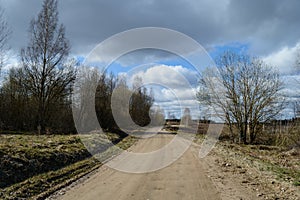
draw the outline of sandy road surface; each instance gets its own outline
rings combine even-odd
[[[216,200],[220,199],[220,195],[212,182],[207,176],[200,160],[197,155],[197,152],[191,147],[177,160],[172,164],[162,169],[153,172],[136,174],[117,171],[106,166],[101,167],[98,173],[95,174],[84,182],[79,184],[67,191],[64,195],[59,197],[59,199],[70,200],[80,199],[89,200],[103,199],[104,200],[124,199],[137,200],[158,199],[169,200],[179,199]],[[171,141],[174,136],[167,134],[159,134],[150,138],[140,139],[138,143],[131,148],[130,151],[143,153],[157,150]],[[153,160],[147,163],[157,163],[157,160]]]

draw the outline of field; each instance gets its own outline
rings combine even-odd
[[[58,189],[63,187],[101,166],[100,162],[92,157],[86,149],[78,135],[33,135],[10,134],[6,135],[0,135],[0,199],[32,198],[37,199],[42,199]],[[108,134],[110,140],[117,144],[121,148],[125,149],[132,145],[135,141],[133,137],[128,137],[122,140],[115,134]],[[112,154],[108,145],[103,155],[108,157]],[[84,139],[92,138],[92,135],[86,135]],[[105,147],[105,139],[96,142],[102,142]]]

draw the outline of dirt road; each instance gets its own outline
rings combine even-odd
[[[207,200],[230,199],[257,199],[256,195],[246,188],[241,188],[235,180],[229,178],[225,186],[215,182],[216,178],[225,174],[218,174],[219,169],[214,167],[214,163],[207,163],[215,157],[209,157],[206,159],[198,159],[199,146],[192,144],[190,148],[177,160],[172,164],[162,169],[153,172],[136,174],[117,171],[106,166],[102,166],[97,172],[89,178],[76,184],[76,185],[64,190],[61,195],[56,196],[55,199],[72,200],[90,200],[94,200],[98,199],[102,200],[136,200],[144,200],[161,199],[165,200],[188,199]],[[159,134],[153,137],[141,139],[133,146],[132,146],[129,151],[142,153],[155,151],[170,143],[174,136],[169,134]],[[146,163],[157,163],[157,160],[153,160]]]

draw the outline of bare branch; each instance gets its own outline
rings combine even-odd
[[[66,63],[70,48],[68,40],[65,37],[65,30],[64,26],[58,24],[58,19],[57,0],[45,0],[42,9],[38,15],[37,19],[31,21],[29,34],[30,36],[30,40],[27,48],[23,48],[21,51],[21,57],[25,76],[24,85],[32,94],[38,105],[38,116],[37,123],[42,126],[42,130],[45,127],[46,119],[49,118],[49,106],[55,102],[69,94],[70,90],[67,89],[75,79],[76,71],[74,67],[75,63],[74,62]]]
[[[283,108],[283,100],[279,94],[279,92],[282,88],[282,83],[279,78],[279,74],[271,67],[266,65],[260,60],[256,58],[251,58],[247,56],[229,52],[227,52],[217,60],[217,67],[208,69],[203,74],[200,83],[200,89],[198,93],[198,99],[204,105],[212,107],[215,113],[224,119],[230,126],[235,125],[240,133],[240,140],[246,143],[248,128],[250,135],[250,142],[253,142],[262,122],[268,121],[274,118]]]

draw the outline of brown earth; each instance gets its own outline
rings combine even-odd
[[[282,186],[275,181],[269,183],[270,187],[264,184],[265,178],[253,168],[251,166],[240,164],[227,157],[226,152],[223,148],[215,148],[209,155],[202,159],[198,158],[199,145],[194,143],[190,147],[180,158],[170,165],[162,169],[153,172],[136,174],[121,172],[110,168],[104,165],[91,175],[80,181],[56,193],[47,199],[80,200],[97,199],[112,200],[116,199],[137,200],[146,200],[159,199],[168,200],[181,199],[214,200],[223,199],[227,200],[266,199],[299,199],[298,193],[294,191],[289,191],[286,186],[282,191]],[[133,152],[149,152],[157,150],[168,143],[173,139],[174,135],[166,134],[159,134],[153,137],[141,139],[133,146],[129,150]],[[148,163],[160,162],[154,160]]]

